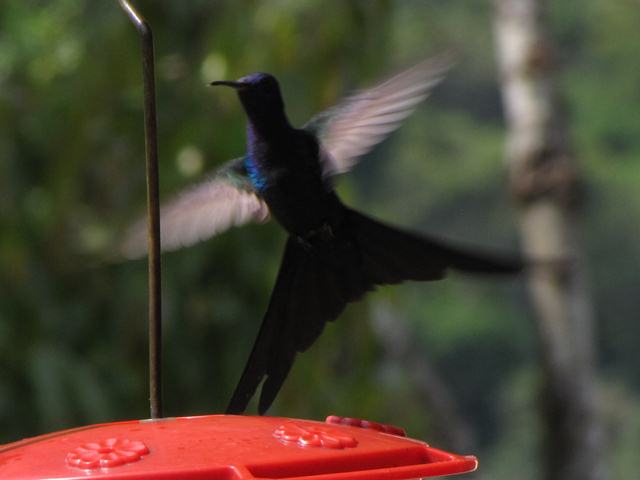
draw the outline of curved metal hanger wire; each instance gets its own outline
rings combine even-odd
[[[118,0],[119,4],[128,16],[141,36],[144,103],[144,121],[147,197],[148,250],[149,314],[149,372],[150,394],[150,415],[152,419],[163,417],[162,392],[162,341],[161,318],[161,284],[159,192],[155,80],[154,51],[152,31],[148,23],[127,0]]]

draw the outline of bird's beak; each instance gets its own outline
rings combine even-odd
[[[231,81],[222,80],[218,81],[214,81],[209,84],[212,86],[227,86],[235,89],[238,90],[246,87],[247,85],[246,83],[239,81]]]

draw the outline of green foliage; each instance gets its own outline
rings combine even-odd
[[[37,1],[4,0],[0,16],[0,443],[77,424],[146,417],[146,262],[106,263],[103,256],[120,231],[144,209],[141,69],[137,34],[115,2]],[[460,62],[447,81],[404,127],[368,157],[338,188],[349,203],[387,221],[468,243],[516,248],[514,217],[505,188],[503,129],[493,54],[490,2],[416,0],[138,1],[153,26],[156,43],[162,193],[167,196],[244,150],[244,115],[234,95],[205,87],[210,80],[237,77],[253,71],[271,71],[281,79],[291,119],[299,124],[352,89],[367,84],[390,71],[454,46]],[[487,478],[512,478],[526,471],[535,477],[535,452],[540,435],[535,411],[537,367],[535,332],[522,282],[472,280],[454,277],[444,283],[384,288],[346,311],[297,362],[271,414],[320,418],[333,413],[396,423],[437,445],[431,426],[436,412],[426,411],[406,370],[388,361],[369,321],[382,298],[409,322],[413,339],[450,389],[462,415],[475,430]],[[612,472],[628,479],[640,441],[638,422],[623,422],[619,411],[638,419],[640,378],[637,356],[640,302],[636,289],[640,208],[636,192],[640,179],[640,122],[633,106],[640,101],[638,9],[634,1],[552,2],[553,25],[564,67],[560,79],[577,151],[583,161],[586,198],[584,229],[598,311],[603,383],[614,383],[604,405],[613,415]],[[239,228],[191,249],[164,255],[165,388],[167,415],[219,412],[224,408],[244,364],[272,287],[284,240],[277,226],[270,225]]]

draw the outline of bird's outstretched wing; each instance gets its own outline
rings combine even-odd
[[[397,129],[403,120],[413,112],[416,106],[428,96],[433,88],[441,81],[452,64],[451,55],[446,54],[424,61],[378,85],[346,98],[337,105],[315,116],[303,127],[316,133],[326,154],[323,159],[324,175],[331,176],[348,171],[356,164],[358,158],[366,153],[375,145],[383,140],[391,132]]]
[[[264,222],[269,218],[269,210],[266,204],[257,194],[247,176],[244,164],[244,158],[238,158],[227,163],[215,172],[211,178],[186,190],[161,206],[160,212],[161,230],[161,246],[164,251],[174,250],[191,245],[211,237],[232,227],[253,221]],[[147,240],[146,219],[141,219],[130,227],[118,249],[119,255],[130,259],[142,256],[147,253]]]

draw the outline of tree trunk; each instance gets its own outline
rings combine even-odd
[[[546,3],[542,0],[494,0],[495,14],[495,32],[504,106],[508,129],[506,152],[512,196],[518,208],[523,247],[529,258],[541,260],[540,265],[530,269],[529,288],[537,319],[544,375],[543,413],[546,432],[543,442],[546,479],[551,480],[598,480],[606,478],[602,467],[601,430],[597,409],[597,397],[594,373],[593,308],[581,245],[578,218],[582,198],[576,158],[571,148],[554,81],[555,66],[552,41],[546,29]]]

